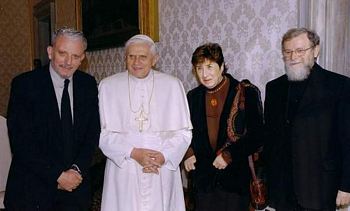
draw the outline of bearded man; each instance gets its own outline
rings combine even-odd
[[[286,32],[282,39],[282,53],[285,66],[286,74],[268,83],[266,87],[265,110],[265,123],[267,135],[265,140],[264,155],[266,161],[269,192],[270,206],[283,211],[295,210],[302,211],[311,210],[334,211],[337,206],[343,206],[349,204],[350,200],[350,110],[350,81],[347,77],[325,70],[315,62],[320,52],[320,39],[316,33],[306,28],[293,28]]]

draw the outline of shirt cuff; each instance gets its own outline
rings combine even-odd
[[[81,171],[79,167],[77,166],[79,165],[73,164],[70,169],[72,169],[79,173],[80,175],[81,173]]]

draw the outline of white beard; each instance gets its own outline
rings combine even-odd
[[[285,65],[285,71],[289,81],[302,81],[308,78],[309,75],[311,70],[309,68],[305,67],[299,69],[295,69],[288,67],[290,66]]]

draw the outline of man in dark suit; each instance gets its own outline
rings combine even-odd
[[[282,51],[286,74],[268,83],[266,87],[265,110],[265,120],[267,136],[264,151],[267,167],[269,195],[271,206],[279,211],[298,210],[311,210],[334,211],[337,206],[343,206],[350,203],[350,80],[346,77],[326,70],[319,66],[315,61],[320,52],[319,37],[316,33],[304,28],[295,28],[289,30],[282,38]]]
[[[8,178],[5,196],[5,204],[6,210],[28,211],[33,210],[62,210],[66,211],[88,210],[90,197],[89,188],[89,177],[88,173],[93,154],[98,143],[100,128],[99,122],[97,88],[95,79],[87,74],[77,70],[84,58],[87,45],[87,41],[82,33],[70,28],[61,28],[53,35],[52,45],[47,48],[50,63],[39,70],[24,73],[13,79],[7,117],[9,135],[13,157]]]

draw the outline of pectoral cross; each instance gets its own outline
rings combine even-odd
[[[139,132],[142,132],[143,130],[143,128],[144,122],[148,121],[147,115],[146,117],[144,114],[143,108],[142,108],[139,116],[134,119],[139,122]]]

